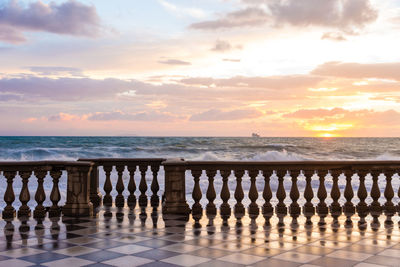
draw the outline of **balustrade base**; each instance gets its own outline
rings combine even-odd
[[[62,209],[62,213],[64,216],[79,217],[92,216],[93,214],[93,207],[92,203],[84,204],[69,204],[67,203]]]
[[[206,207],[206,213],[212,215],[213,215],[217,214],[217,210],[215,206],[216,205],[212,205],[208,204]]]
[[[256,205],[257,206],[252,206],[250,205],[248,209],[248,213],[251,215],[258,215],[260,210],[258,206]]]
[[[179,214],[186,215],[190,214],[191,210],[189,207],[190,206],[186,203],[171,203],[165,202],[163,206],[162,207],[162,213],[165,214]]]
[[[2,218],[5,219],[11,219],[15,218],[16,212],[14,208],[7,208],[7,207],[3,210],[2,214]]]
[[[293,215],[292,216],[296,215],[300,215],[301,211],[301,208],[298,206],[290,206],[289,209],[289,214]]]
[[[61,214],[61,208],[57,207],[51,207],[49,211],[49,218],[55,217],[59,217]]]
[[[27,209],[20,208],[17,213],[17,217],[19,218],[24,217],[30,217],[31,215],[31,209],[29,208],[25,208]]]
[[[46,217],[46,209],[43,207],[41,207],[37,206],[34,211],[33,213],[33,217],[36,218],[42,218]]]
[[[92,203],[94,207],[98,207],[102,205],[102,195],[99,191],[98,193],[92,194],[90,194],[90,200]]]
[[[125,203],[125,201],[124,196],[121,195],[117,195],[115,199],[115,206],[118,207],[124,207]]]
[[[160,203],[160,199],[158,195],[152,195],[151,198],[150,202],[152,207],[158,207],[159,203]]]

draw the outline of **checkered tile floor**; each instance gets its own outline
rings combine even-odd
[[[270,226],[264,225],[264,219],[261,215],[256,219],[251,220],[247,215],[238,221],[233,215],[225,222],[218,216],[211,218],[204,215],[197,223],[191,216],[188,220],[175,216],[162,217],[160,210],[154,212],[151,208],[142,211],[138,208],[132,211],[128,209],[119,210],[114,209],[107,211],[101,209],[96,218],[73,219],[69,218],[46,219],[41,222],[31,219],[25,223],[16,219],[10,222],[0,221],[0,266],[69,266],[224,266],[277,266],[281,267],[304,266],[334,266],[338,267],[351,266],[400,266],[400,245],[399,216],[393,217],[393,224],[390,228],[384,225],[384,216],[380,217],[381,225],[375,229],[371,229],[371,218],[367,217],[368,229],[360,230],[357,223],[359,219],[354,215],[352,227],[344,223],[345,218],[339,217],[339,225],[334,226],[330,217],[326,218],[327,225],[318,226],[318,216],[313,216],[313,226],[306,226],[304,217],[298,218],[298,224],[292,224],[292,217],[286,216],[283,225],[278,226],[278,218],[272,217]]]

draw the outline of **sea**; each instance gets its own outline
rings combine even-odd
[[[199,160],[278,161],[351,160],[400,160],[400,138],[304,138],[282,137],[135,137],[58,137],[52,136],[32,137],[28,136],[18,137],[5,136],[0,138],[0,161],[28,161],[51,160],[76,160],[80,158],[183,158],[187,160]],[[191,202],[191,191],[193,187],[193,180],[188,172],[187,177],[187,189],[188,201]],[[66,175],[64,174],[60,183],[60,189],[62,196],[61,204],[65,200]],[[48,196],[45,203],[50,204],[49,197],[52,184],[48,176],[45,180],[45,190]],[[18,176],[13,184],[17,203],[21,182]],[[32,176],[29,184],[32,199],[37,186],[36,179]],[[6,186],[4,177],[0,175],[0,199],[4,194]],[[162,168],[159,174],[160,195],[163,191],[164,175]],[[233,196],[236,181],[233,175],[229,178],[229,186]],[[201,178],[201,186],[204,193],[207,189],[208,181],[204,174]],[[258,191],[262,192],[264,182],[260,174],[257,180]],[[382,193],[386,184],[385,176],[380,176],[379,185]],[[393,186],[396,192],[399,187],[399,178],[397,174],[393,180]],[[244,190],[248,192],[250,181],[246,176],[243,181]],[[215,186],[218,194],[222,185],[222,181],[216,177]],[[300,177],[298,182],[300,191],[304,190],[305,184],[304,178]],[[290,177],[286,176],[285,181],[285,188],[289,192],[291,184]],[[345,177],[340,177],[339,182],[340,187],[343,192],[345,185]],[[358,178],[356,174],[353,178],[353,187],[356,191],[358,187]],[[315,191],[318,187],[318,177],[313,177],[312,185]],[[372,184],[371,176],[365,181],[368,191]],[[272,190],[276,190],[277,180],[272,178],[271,183]],[[331,186],[331,176],[326,179],[328,193]],[[126,171],[124,177],[125,186],[127,186],[129,177]],[[101,191],[104,181],[104,172],[100,177]],[[146,178],[150,185],[151,179],[150,170]],[[115,186],[117,176],[114,172],[112,181]],[[135,177],[138,184],[140,178],[138,173]],[[216,200],[217,204],[221,202],[219,195]],[[34,201],[30,200],[29,205],[34,206]],[[304,198],[300,197],[299,203],[304,202]],[[5,203],[1,201],[0,208],[4,207]],[[243,203],[249,202],[247,195]],[[260,195],[259,203],[263,201]],[[115,189],[111,194],[116,195]],[[371,201],[370,196],[366,202]],[[291,201],[288,197],[285,201]],[[272,201],[276,202],[275,196]],[[126,189],[124,195],[128,194]],[[395,201],[399,201],[396,196]],[[341,198],[342,203],[345,198]],[[332,201],[328,198],[327,202]]]

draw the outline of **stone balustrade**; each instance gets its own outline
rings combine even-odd
[[[400,210],[400,204],[395,195],[400,196],[400,188],[393,188],[394,181],[398,182],[400,169],[400,161],[325,161],[261,162],[187,161],[180,159],[167,160],[159,158],[155,159],[110,159],[100,158],[98,159],[80,159],[75,162],[47,161],[43,162],[0,162],[0,172],[8,182],[4,197],[6,205],[2,213],[2,218],[12,218],[16,215],[13,181],[21,178],[22,184],[19,200],[21,204],[18,209],[17,216],[31,216],[31,210],[27,204],[31,198],[28,187],[30,179],[37,179],[35,198],[37,204],[33,212],[33,217],[57,216],[61,213],[70,216],[89,216],[92,212],[92,202],[95,207],[100,205],[122,207],[135,207],[137,200],[135,194],[138,190],[138,202],[141,207],[147,206],[150,198],[150,205],[156,207],[160,204],[158,174],[162,165],[165,173],[163,209],[163,214],[185,214],[200,215],[204,211],[210,215],[216,214],[219,209],[221,216],[230,216],[231,212],[240,218],[247,211],[250,216],[257,217],[260,213],[268,220],[274,213],[280,216],[290,215],[295,218],[303,213],[308,220],[315,214],[319,215],[321,224],[329,214],[335,218],[343,214],[350,220],[351,216],[357,213],[362,219],[370,213],[375,220],[383,211],[389,220]],[[67,203],[61,208],[58,204],[60,200],[59,182],[62,172],[67,172]],[[49,173],[52,179],[53,187],[50,196],[52,207],[44,207],[43,203],[46,197],[43,187],[44,179]],[[99,176],[100,169],[104,170],[105,180],[103,186],[104,196],[100,193]],[[204,193],[199,180],[206,175],[208,181],[207,189]],[[218,193],[222,203],[218,206],[215,185],[218,181],[222,186]],[[249,179],[250,185],[248,190],[243,189],[243,178]],[[189,207],[186,198],[188,193],[192,193],[193,205]],[[186,182],[191,178],[194,186],[187,192]],[[129,183],[124,185],[123,174],[127,171],[129,175]],[[137,172],[141,173],[139,185],[135,183],[134,177]],[[152,174],[151,183],[146,180],[146,174],[150,170]],[[314,192],[312,184],[318,180],[318,190]],[[298,186],[300,177],[305,184],[303,188]],[[246,196],[249,200],[247,208],[243,200]],[[359,177],[357,186],[353,186],[356,176]],[[378,179],[384,177],[385,183],[379,183]],[[150,186],[151,196],[145,195]],[[345,181],[341,190],[339,180]],[[116,179],[112,179],[113,170],[116,172]],[[271,183],[277,183],[277,188],[272,188]],[[201,202],[205,200],[208,202],[204,207]],[[232,178],[236,185],[229,184]],[[128,193],[126,200],[123,193]],[[116,180],[115,189],[112,182]],[[272,198],[276,199],[276,204],[273,203]],[[115,199],[111,192],[116,193]],[[380,202],[384,196],[384,203]],[[290,186],[285,182],[290,181]]]
[[[117,192],[115,199],[115,207],[124,207],[125,203],[130,207],[135,207],[137,202],[135,194],[137,188],[140,192],[138,201],[140,206],[147,206],[148,202],[148,198],[146,195],[149,185],[152,192],[150,202],[153,207],[157,207],[159,205],[160,201],[158,194],[160,188],[157,176],[161,165],[164,159],[160,158],[136,158],[132,159],[114,158],[96,158],[98,159],[89,158],[85,159],[80,159],[77,161],[86,162],[92,162],[94,165],[91,173],[90,198],[92,203],[96,206],[103,204],[105,206],[112,206],[113,202],[113,198],[111,194],[113,188],[111,174],[114,169],[117,173],[117,180],[115,188]],[[99,187],[99,173],[101,166],[105,174],[105,181],[103,187],[105,194],[102,198]],[[147,184],[146,177],[146,172],[150,169],[152,173],[152,181],[150,185]],[[129,173],[129,181],[127,187],[124,183],[123,178],[123,174],[126,169]],[[136,185],[134,176],[137,169],[140,173],[140,180],[139,185]],[[123,194],[125,188],[129,191],[129,195],[125,201]]]
[[[6,205],[2,213],[3,219],[7,219],[14,218],[16,214],[15,205],[16,207],[13,184],[16,179],[22,179],[22,186],[19,195],[19,200],[21,204],[18,209],[17,217],[27,217],[31,216],[31,210],[27,203],[31,200],[29,182],[33,179],[37,179],[37,186],[34,198],[36,205],[32,215],[36,218],[44,218],[48,212],[49,217],[59,217],[61,213],[68,216],[88,216],[92,214],[93,208],[89,198],[88,192],[90,180],[89,174],[94,163],[86,162],[45,161],[38,161],[36,162],[0,162],[0,172],[5,178],[7,182],[7,186],[4,195],[4,200]],[[67,172],[67,197],[65,205],[62,208],[58,205],[61,198],[59,187],[59,181],[63,172]],[[44,188],[44,178],[49,174],[52,179],[52,189],[49,197],[52,203],[51,207],[45,208],[43,204],[46,198],[46,194]]]
[[[220,196],[222,203],[219,208],[221,216],[230,216],[232,208],[237,216],[242,216],[245,212],[245,207],[242,203],[246,192],[250,201],[248,212],[250,216],[257,216],[261,213],[267,220],[275,213],[281,216],[288,214],[295,218],[303,212],[308,221],[316,212],[319,216],[321,225],[329,212],[335,219],[343,213],[350,222],[350,217],[357,212],[362,219],[370,213],[376,221],[382,211],[386,214],[388,223],[393,215],[400,210],[400,203],[393,203],[395,192],[400,198],[400,187],[395,191],[392,186],[392,180],[396,173],[400,174],[400,161],[323,161],[267,162],[175,161],[167,161],[163,163],[166,173],[166,184],[171,183],[165,188],[179,191],[185,188],[186,170],[190,170],[194,181],[192,196],[194,203],[191,209],[193,215],[202,214],[204,208],[207,214],[216,214],[217,208],[215,204],[216,192],[214,185],[217,173],[222,181],[222,187],[220,191]],[[176,212],[173,206],[186,207],[185,194],[171,193],[169,198],[166,190],[166,201],[163,206],[167,212]],[[384,190],[385,204],[380,203],[381,192],[378,182],[379,175],[384,175],[386,182]],[[209,182],[206,192],[202,192],[200,185],[200,177],[205,173]],[[248,192],[243,191],[242,179],[246,173],[250,179],[250,187]],[[306,182],[303,193],[299,191],[298,179],[302,175]],[[312,186],[312,177],[316,177],[319,181],[318,189],[315,196]],[[343,193],[339,190],[339,176],[345,177],[345,187]],[[359,176],[358,189],[355,193],[352,183],[354,175]],[[372,176],[372,187],[367,193],[366,180],[367,175]],[[229,188],[228,181],[229,176],[235,176],[236,183],[234,188]],[[284,186],[284,178],[290,176],[291,182],[290,190]],[[278,185],[276,191],[272,192],[270,184],[274,178]],[[327,192],[327,175],[332,179],[331,190]],[[204,193],[208,202],[205,208],[200,203]],[[233,197],[235,201],[233,207],[227,202],[232,199],[230,189],[234,189]],[[275,192],[277,203],[274,207],[270,202]],[[305,201],[303,206],[298,205],[301,193]],[[257,183],[260,179],[264,180],[262,188],[257,188]],[[353,199],[356,195],[359,201],[357,205],[353,205]],[[369,194],[373,201],[367,205],[366,201]],[[326,202],[329,194],[332,201],[329,206]],[[284,202],[289,191],[290,203]],[[341,205],[338,200],[344,196],[345,202]],[[262,206],[257,204],[261,195],[263,202]],[[318,203],[314,205],[313,200],[316,196]],[[186,213],[189,209],[183,209]]]

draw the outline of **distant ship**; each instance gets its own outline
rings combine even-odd
[[[252,137],[255,138],[260,138],[260,135],[256,133],[252,133]]]

